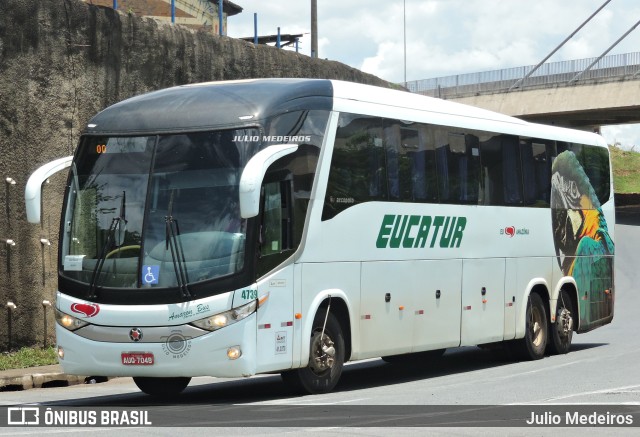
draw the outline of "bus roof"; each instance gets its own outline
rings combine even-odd
[[[252,80],[213,82],[178,86],[148,93],[124,100],[105,109],[89,121],[85,133],[94,134],[143,134],[188,131],[255,125],[255,121],[275,113],[294,110],[304,103],[306,109],[332,109],[332,101],[333,91],[331,82],[327,80],[283,79],[256,79]]]
[[[178,86],[148,93],[128,99],[108,107],[90,120],[84,133],[104,135],[128,135],[203,130],[255,125],[256,121],[275,114],[301,109],[319,109],[343,111],[369,104],[388,108],[389,113],[400,119],[412,120],[412,113],[419,110],[427,120],[437,123],[465,126],[476,129],[603,145],[605,141],[595,134],[550,126],[533,124],[514,117],[467,105],[393,89],[336,80],[276,78],[212,82]]]
[[[395,118],[476,129],[518,135],[605,146],[606,143],[602,137],[590,132],[554,126],[531,123],[515,117],[476,107],[455,102],[408,92],[401,92],[390,89],[340,81],[332,81],[334,89],[334,102],[333,109],[337,111],[347,111],[353,106],[352,102],[364,102],[389,108],[387,112]],[[404,118],[405,115],[415,117],[418,113],[422,113],[423,120],[418,120],[414,118]]]

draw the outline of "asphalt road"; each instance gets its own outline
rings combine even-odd
[[[316,396],[298,396],[291,393],[276,374],[243,379],[195,378],[185,392],[176,401],[160,402],[140,393],[130,378],[119,378],[100,384],[0,393],[0,405],[21,404],[37,404],[43,406],[85,407],[90,406],[141,408],[150,406],[181,421],[185,417],[198,427],[221,426],[224,435],[258,435],[304,431],[306,435],[333,433],[356,435],[388,435],[390,428],[370,428],[385,425],[385,413],[395,414],[419,406],[460,405],[519,405],[526,409],[533,406],[599,405],[603,408],[625,405],[640,406],[640,296],[637,285],[640,281],[637,252],[640,242],[640,226],[616,225],[616,297],[614,323],[585,334],[575,335],[571,352],[567,355],[550,356],[536,362],[513,362],[494,353],[476,348],[462,348],[448,351],[440,361],[427,367],[411,368],[393,366],[377,359],[347,365],[337,389],[333,393]],[[524,435],[547,435],[541,428],[527,430],[507,428],[437,428],[435,433],[445,435]],[[295,415],[322,416],[323,412],[327,415],[321,426],[314,420],[311,427],[286,428]],[[122,435],[175,435],[175,428],[123,429]],[[581,429],[578,433],[592,432],[596,435],[638,434],[636,429],[613,428]],[[47,434],[56,430],[47,428],[17,430],[0,428],[0,434],[20,435]],[[335,417],[340,412],[359,417],[361,426],[343,428]],[[393,434],[415,435],[420,433],[417,428],[402,428],[403,423],[392,420]],[[207,428],[187,429],[189,435],[206,435]],[[241,428],[236,425],[257,426],[267,423],[269,428]],[[64,432],[78,433],[87,429],[71,428]],[[91,432],[106,432],[107,428],[93,428]],[[576,436],[579,429],[573,428],[568,433]],[[455,421],[451,415],[442,420]]]

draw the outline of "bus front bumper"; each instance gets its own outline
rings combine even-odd
[[[176,342],[177,330],[171,339],[158,343],[140,342],[122,343],[102,342],[84,338],[56,324],[57,345],[59,352],[59,363],[66,374],[100,376],[192,377],[197,376],[236,377],[255,375],[256,366],[256,313],[242,321],[196,338],[185,338]],[[64,352],[61,358],[60,348]]]

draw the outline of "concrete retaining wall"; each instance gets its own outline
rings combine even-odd
[[[82,129],[88,119],[104,107],[134,95],[179,84],[218,80],[265,77],[300,77],[331,78],[387,86],[386,82],[340,63],[311,58],[291,52],[191,30],[90,5],[77,0],[3,0],[0,15],[0,190],[0,350],[6,349],[8,342],[6,301],[16,303],[12,328],[13,346],[42,343],[44,339],[44,298],[53,302],[57,285],[56,265],[59,218],[65,175],[53,176],[44,190],[42,225],[27,224],[25,216],[24,189],[28,176],[39,166],[54,159],[72,154]],[[49,307],[47,338],[53,339],[53,311]],[[10,247],[4,243],[11,238],[16,244]],[[15,186],[4,182],[6,178],[14,179]],[[40,239],[50,240],[51,245],[42,245]]]

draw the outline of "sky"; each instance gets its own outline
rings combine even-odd
[[[537,64],[603,4],[605,0],[345,0],[336,1],[318,0],[318,46],[319,57],[341,62],[391,82],[408,81]],[[243,8],[243,12],[228,19],[228,34],[232,37],[254,36],[254,13],[258,13],[258,31],[259,35],[276,34],[279,26],[282,34],[303,34],[299,47],[301,53],[310,55],[310,0],[232,0]],[[599,56],[640,19],[640,0],[611,0],[602,11],[546,62],[553,62]],[[640,125],[617,125],[603,128],[603,134],[609,143],[619,143],[626,148],[635,147],[640,152]],[[608,53],[616,54],[640,51],[640,26]],[[406,71],[404,40],[406,34]]]

